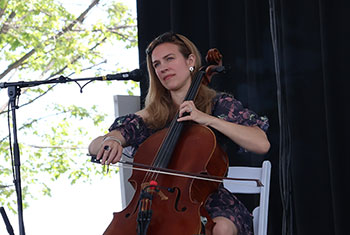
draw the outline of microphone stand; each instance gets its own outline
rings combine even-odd
[[[16,86],[10,86],[8,89],[9,102],[10,102],[12,114],[13,130],[13,140],[14,162],[14,171],[15,169],[14,176],[14,182],[17,195],[17,199],[19,226],[19,230],[21,235],[25,234],[23,219],[23,214],[22,193],[21,186],[20,165],[20,155],[17,135],[16,114],[15,110],[19,107],[17,106],[16,105],[16,97],[20,95],[20,89]]]
[[[9,235],[14,235],[13,229],[6,214],[5,209],[2,207],[0,207],[0,212],[2,216],[6,226],[7,232],[8,230]]]
[[[24,81],[4,83],[0,83],[0,88],[8,88],[9,101],[12,113],[13,133],[13,142],[14,164],[14,181],[17,197],[18,214],[19,228],[20,235],[25,235],[25,232],[23,218],[23,213],[22,192],[20,170],[20,154],[17,134],[16,115],[16,110],[20,107],[16,105],[16,101],[19,96],[21,92],[21,88],[26,87],[30,87],[37,86],[43,84],[48,84],[74,82],[80,87],[80,91],[82,94],[82,89],[89,83],[96,80],[126,80],[130,79],[128,74],[132,74],[135,70],[139,74],[139,70],[136,69],[129,73],[122,73],[114,75],[109,75],[98,77],[85,78],[71,79],[67,77],[62,76],[53,79],[40,81],[32,81],[26,82]],[[77,81],[89,81],[82,86]]]

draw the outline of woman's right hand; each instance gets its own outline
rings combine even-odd
[[[101,144],[101,146],[96,157],[97,161],[101,159],[101,164],[105,165],[114,164],[120,161],[122,155],[123,149],[122,145],[118,142],[112,139],[105,139]]]
[[[123,150],[123,145],[125,145],[125,140],[119,131],[113,131],[104,136],[100,136],[96,138],[90,143],[89,147],[89,151],[90,155],[95,155],[97,160],[101,160],[101,164],[114,164],[118,162],[121,158]]]

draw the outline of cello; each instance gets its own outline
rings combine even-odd
[[[173,235],[188,235],[201,234],[202,228],[201,216],[206,217],[208,221],[205,227],[206,234],[210,234],[213,224],[204,207],[207,197],[219,187],[220,182],[163,174],[157,171],[141,172],[133,171],[129,181],[135,189],[135,193],[130,203],[123,211],[116,213],[103,235],[162,235],[166,234]],[[214,132],[209,128],[200,124],[178,122],[178,113],[167,128],[159,131],[152,135],[140,145],[134,157],[134,163],[142,165],[147,165],[155,169],[166,169],[206,176],[215,176],[222,177],[226,174],[228,166],[228,159],[226,154],[217,143]],[[208,84],[214,72],[220,72],[222,68],[221,55],[216,49],[210,49],[206,58],[210,65],[205,69],[200,69],[194,77],[184,101],[194,100],[202,83]]]

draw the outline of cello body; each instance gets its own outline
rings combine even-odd
[[[147,235],[188,235],[201,234],[202,229],[201,218],[201,212],[208,196],[217,189],[220,183],[186,177],[162,174],[157,174],[155,178],[159,187],[159,191],[153,190],[151,202],[152,216],[147,231]],[[227,156],[217,143],[214,132],[208,127],[196,124],[186,124],[178,140],[170,161],[166,168],[185,172],[198,173],[205,175],[225,176],[227,170],[228,164]],[[142,189],[149,185],[149,173],[134,170],[129,180],[135,190],[134,196],[130,203],[123,211],[115,213],[112,221],[104,233],[104,235],[136,235],[138,226],[137,222],[138,218],[138,213],[142,206],[139,202]],[[134,162],[152,166],[158,151],[168,130],[164,129],[152,135],[143,143],[140,146],[134,157]]]

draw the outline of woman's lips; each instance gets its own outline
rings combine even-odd
[[[166,76],[162,79],[165,81],[169,79],[175,75],[173,74],[171,74]]]

